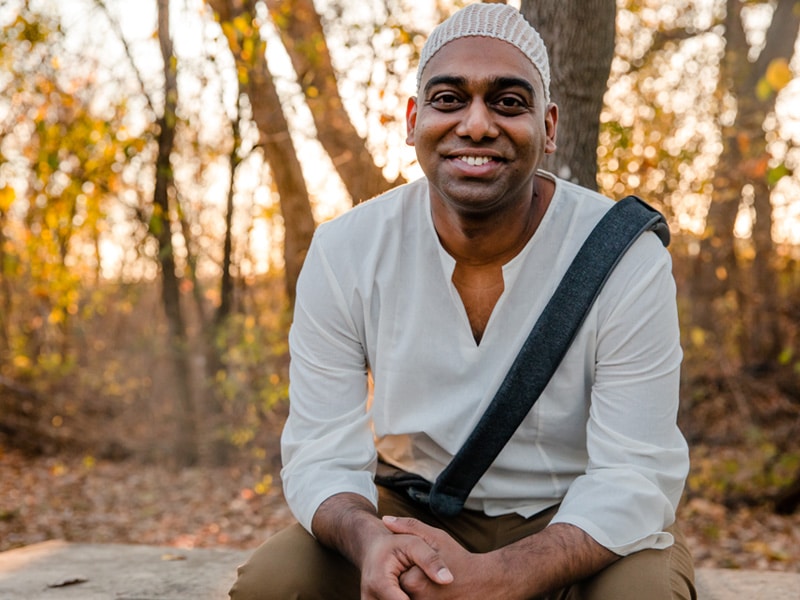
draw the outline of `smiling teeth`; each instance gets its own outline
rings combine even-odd
[[[478,166],[483,165],[491,161],[491,158],[487,157],[463,156],[459,159],[465,162],[471,166]]]

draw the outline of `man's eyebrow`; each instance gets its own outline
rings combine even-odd
[[[515,87],[520,87],[527,91],[530,95],[535,95],[535,91],[533,86],[527,79],[510,76],[500,76],[487,79],[487,88],[498,90]],[[468,81],[466,77],[453,75],[437,75],[430,78],[424,87],[424,93],[427,93],[433,87],[437,85],[450,85],[458,87],[465,87]]]
[[[492,82],[491,87],[498,89],[503,89],[513,87],[520,87],[524,89],[532,95],[535,95],[534,86],[527,80],[522,78],[512,77],[497,77]]]
[[[464,76],[442,75],[438,75],[430,78],[424,87],[424,92],[426,93],[433,87],[437,85],[451,85],[461,87],[466,85],[467,80]]]

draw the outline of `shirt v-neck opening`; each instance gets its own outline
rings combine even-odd
[[[543,236],[538,232],[547,225],[553,212],[552,207],[559,194],[557,180],[553,179],[556,184],[551,200],[535,232],[519,252],[501,267],[504,288],[493,308],[488,319],[482,335],[479,341],[475,339],[464,302],[452,279],[456,264],[454,257],[447,252],[440,240],[433,222],[431,211],[430,196],[426,196],[427,208],[425,213],[428,226],[438,253],[444,279],[459,322],[459,336],[465,330],[473,348],[478,351],[487,346],[487,338],[492,335],[493,325],[497,320],[502,307],[518,279],[520,266],[524,263],[526,257],[538,243]],[[548,172],[538,172],[549,179]]]

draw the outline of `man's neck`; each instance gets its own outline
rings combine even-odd
[[[433,221],[441,243],[447,252],[463,267],[481,267],[502,266],[518,255],[534,234],[545,214],[554,192],[554,184],[550,181],[537,176],[529,199],[501,213],[481,216],[464,215],[449,209],[441,204],[434,204],[432,211]]]

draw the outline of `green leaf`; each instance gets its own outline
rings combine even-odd
[[[769,186],[775,186],[782,178],[786,176],[790,176],[793,172],[783,163],[782,163],[776,167],[769,169],[767,173],[767,181]]]

